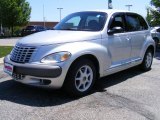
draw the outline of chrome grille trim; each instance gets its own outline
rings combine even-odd
[[[13,49],[11,53],[11,55],[10,59],[14,62],[21,63],[28,63],[30,61],[31,57],[33,54],[34,53],[35,53],[37,49],[35,48],[37,47],[25,46],[16,45]]]

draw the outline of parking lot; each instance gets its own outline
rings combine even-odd
[[[155,58],[153,63],[152,70],[145,72],[140,71],[138,68],[134,68],[109,76],[102,79],[97,82],[95,87],[90,95],[80,98],[75,99],[71,98],[65,94],[62,90],[50,90],[35,88],[23,85],[15,82],[3,72],[3,64],[0,65],[0,118],[3,120],[17,120],[21,119],[28,120],[36,120],[34,119],[48,120],[52,119],[53,120],[160,120],[160,91],[160,52],[158,51]]]
[[[16,42],[21,38],[19,37],[15,38],[10,38],[0,39],[0,46],[13,46],[17,43]]]

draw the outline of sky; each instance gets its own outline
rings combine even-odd
[[[29,2],[32,9],[30,21],[43,21],[43,14],[44,12],[45,21],[59,21],[60,19],[60,13],[58,9],[56,8],[63,8],[62,11],[62,18],[63,18],[67,15],[74,12],[88,10],[106,9],[108,9],[108,0],[25,0]],[[112,5],[114,9],[127,10],[129,9],[124,5],[132,5],[131,10],[132,11],[140,14],[145,17],[146,17],[147,11],[146,13],[146,9],[150,4],[150,0],[112,0]]]

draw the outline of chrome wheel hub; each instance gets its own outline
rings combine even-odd
[[[75,78],[75,85],[77,90],[81,92],[83,92],[87,90],[91,85],[93,80],[93,72],[90,66],[86,65],[84,66],[82,66],[77,72]]]

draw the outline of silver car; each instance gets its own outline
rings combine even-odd
[[[111,10],[104,11],[88,11],[73,13],[63,19],[60,23],[55,26],[54,30],[51,30],[38,33],[25,37],[19,40],[9,55],[5,57],[4,62],[4,71],[10,75],[16,81],[25,84],[40,87],[54,88],[57,89],[63,87],[65,91],[71,95],[76,96],[80,96],[85,95],[90,92],[95,82],[99,78],[139,65],[144,71],[150,70],[155,50],[155,43],[150,34],[150,29],[144,18],[139,15],[135,13],[123,11]]]

